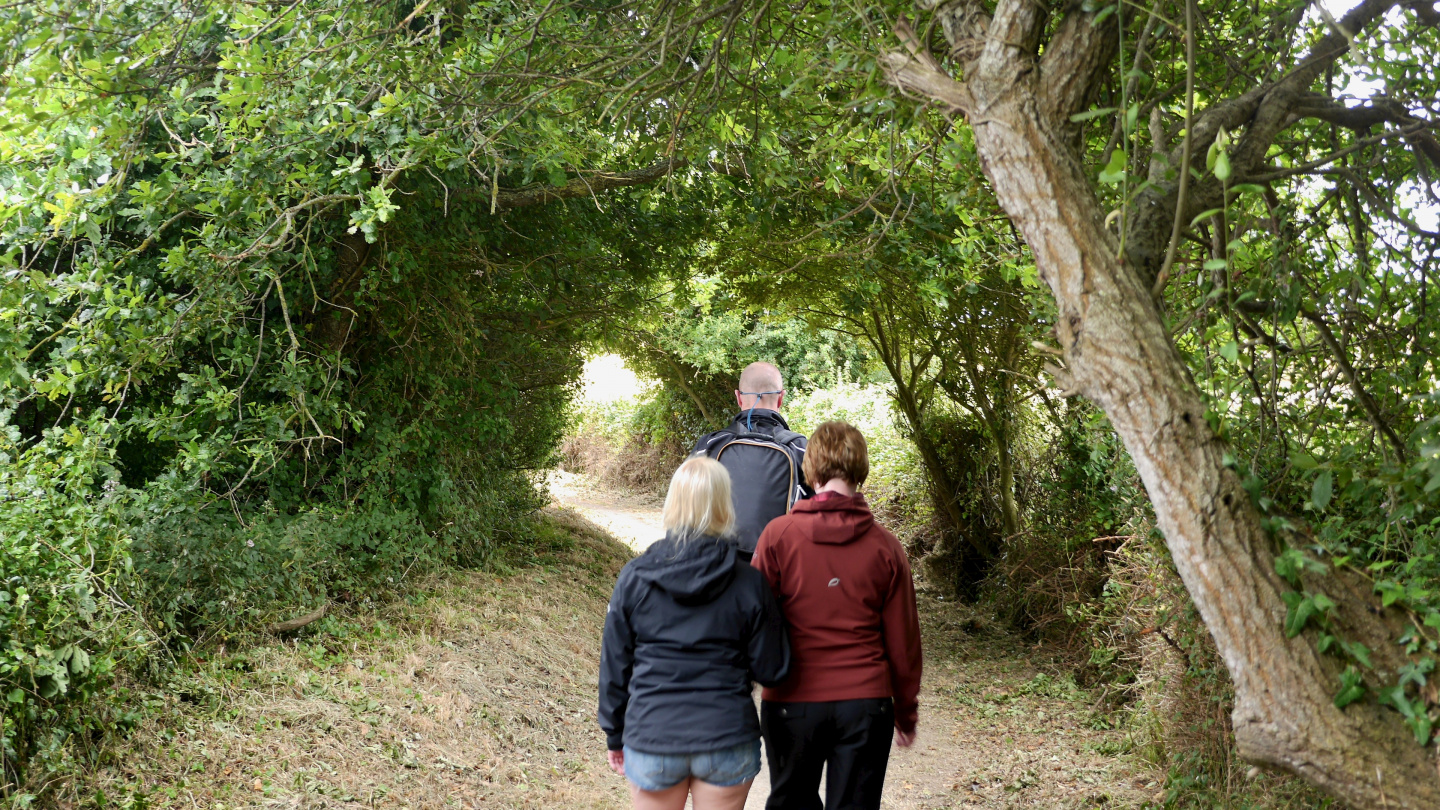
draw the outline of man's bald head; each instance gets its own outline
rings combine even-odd
[[[752,408],[764,408],[779,411],[783,400],[783,380],[780,370],[772,364],[764,362],[753,362],[742,371],[738,384],[737,403],[742,411]],[[773,392],[760,397],[752,396],[764,392]]]

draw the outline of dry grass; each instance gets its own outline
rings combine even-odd
[[[561,448],[562,468],[568,472],[586,475],[598,486],[608,490],[663,496],[674,471],[685,459],[689,448],[674,439],[657,445],[631,437],[618,446],[605,437],[582,433],[564,437]]]
[[[920,605],[927,667],[921,699],[921,736],[914,750],[893,755],[885,806],[937,810],[941,808],[1137,808],[1154,806],[1162,792],[1158,775],[1132,753],[1127,733],[1092,723],[1097,694],[1074,685],[1060,651],[1052,648],[1023,649],[1014,637],[996,631],[998,622],[970,607],[921,596]]]
[[[616,807],[625,803],[625,784],[604,767],[603,740],[593,718],[600,634],[611,585],[630,552],[571,513],[550,512],[551,526],[576,538],[539,565],[502,579],[472,572],[433,581],[424,600],[401,601],[372,615],[352,617],[306,639],[254,648],[232,656],[218,651],[185,678],[181,691],[166,697],[117,759],[120,764],[95,776],[95,786],[113,797],[144,791],[154,807],[238,808],[407,807]]]
[[[1142,540],[1149,532],[1140,532],[1108,553],[1110,578],[1101,612],[1092,615],[1092,633],[1117,655],[1113,673],[1130,672],[1134,677],[1114,679],[1105,691],[1112,699],[1113,719],[1128,724],[1137,752],[1157,771],[1165,774],[1167,807],[1187,808],[1304,808],[1320,806],[1324,797],[1294,777],[1256,771],[1236,756],[1230,719],[1232,689],[1225,666],[1178,577],[1159,550]]]

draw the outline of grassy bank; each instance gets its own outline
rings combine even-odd
[[[335,614],[291,637],[237,649],[217,648],[193,657],[147,705],[135,734],[99,769],[58,797],[62,806],[233,807],[456,807],[463,796],[467,807],[612,807],[624,794],[623,783],[588,776],[603,763],[581,754],[594,740],[594,687],[602,621],[613,579],[631,552],[571,513],[545,510],[537,521],[537,544],[500,566],[511,573],[457,572],[432,577],[407,597],[375,610]]]

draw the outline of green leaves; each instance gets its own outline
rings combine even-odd
[[[1407,696],[1404,684],[1400,684],[1379,689],[1377,695],[1380,703],[1396,710],[1404,719],[1404,724],[1413,734],[1417,743],[1423,746],[1429,743],[1432,735],[1433,725],[1423,700],[1412,700]]]
[[[1072,115],[1069,120],[1076,123],[1084,122],[1115,113],[1119,109],[1115,107],[1106,107],[1086,111]]]
[[[1192,228],[1201,223],[1220,213],[1224,209],[1216,208],[1212,208],[1201,212],[1194,217],[1190,224]]]
[[[1341,675],[1341,687],[1335,696],[1333,701],[1336,708],[1342,709],[1352,703],[1362,698],[1366,692],[1361,673],[1352,666],[1347,666]]]
[[[0,746],[5,749],[7,767],[26,769],[32,757],[50,756],[40,745],[53,734],[79,733],[101,739],[113,729],[113,673],[119,656],[143,657],[151,642],[141,639],[139,625],[131,609],[119,610],[111,599],[95,600],[95,593],[134,594],[126,528],[135,502],[105,481],[113,471],[99,418],[91,418],[83,431],[73,424],[66,431],[53,430],[47,442],[26,448],[9,422],[12,412],[0,409],[0,554],[6,576],[0,582],[0,627],[5,627],[5,642],[0,645],[0,694],[5,696],[5,722],[0,730]]]
[[[1288,638],[1293,638],[1301,633],[1312,618],[1321,615],[1334,604],[1322,595],[1310,595],[1294,591],[1287,591],[1281,595],[1288,608],[1285,626],[1285,633]]]
[[[1315,509],[1320,510],[1326,509],[1330,503],[1333,492],[1333,473],[1327,469],[1320,472],[1316,477],[1311,489],[1310,502]]]
[[[1427,683],[1427,676],[1434,671],[1436,664],[1435,659],[1427,657],[1417,661],[1413,661],[1401,667],[1398,685],[1402,687],[1412,683],[1417,689],[1423,689]]]
[[[540,505],[527,471],[550,464],[583,343],[650,291],[643,286],[678,265],[716,203],[680,177],[664,212],[642,202],[644,188],[577,204],[491,216],[488,192],[576,176],[633,168],[632,150],[664,126],[704,134],[705,123],[660,114],[644,88],[619,102],[638,113],[622,126],[599,115],[612,79],[625,83],[634,73],[573,75],[654,22],[604,12],[578,19],[517,6],[478,26],[456,11],[418,48],[389,8],[317,0],[302,11],[221,1],[176,14],[168,4],[57,4],[45,13],[68,23],[48,30],[25,5],[0,16],[0,85],[0,136],[0,568],[0,695],[5,695],[4,785],[45,741],[104,728],[114,669],[142,660],[150,644],[184,639],[141,637],[135,613],[167,634],[226,634],[339,587],[359,596],[446,559],[481,563],[502,538],[523,543],[523,517]],[[774,153],[792,136],[768,134]],[[689,57],[672,54],[663,75]]]
[[[1212,170],[1217,179],[1223,183],[1228,181],[1232,172],[1229,156],[1227,152],[1221,151],[1216,154],[1213,164]]]
[[[1373,665],[1371,662],[1369,649],[1362,642],[1349,642],[1341,641],[1341,649],[1367,669],[1373,669]]]
[[[1305,570],[1306,556],[1298,549],[1290,548],[1275,557],[1275,571],[1294,587],[1299,587],[1301,573]]]
[[[364,196],[364,204],[351,214],[349,233],[354,233],[358,230],[362,232],[367,242],[372,243],[376,241],[379,226],[389,220],[400,207],[391,202],[392,189],[382,185],[375,185],[367,189]]]
[[[1234,341],[1228,341],[1220,346],[1217,350],[1221,357],[1231,363],[1238,363],[1239,355],[1239,345]]]
[[[1117,148],[1112,151],[1109,162],[1099,173],[1100,183],[1111,184],[1119,183],[1125,178],[1127,161],[1127,155],[1123,149]]]
[[[1231,169],[1228,148],[1231,141],[1229,133],[1222,127],[1217,130],[1216,135],[1207,152],[1206,165],[1207,171],[1211,172],[1223,183],[1229,180]]]

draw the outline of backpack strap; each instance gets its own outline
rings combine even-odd
[[[785,429],[775,431],[774,440],[786,448],[793,460],[797,470],[803,470],[803,457],[806,451],[808,442],[806,437],[802,434]],[[804,480],[803,471],[798,476],[790,498],[792,509],[794,504],[800,500],[808,498],[814,494],[809,486]]]
[[[803,434],[781,428],[771,433],[756,431],[745,431],[735,432],[728,427],[701,436],[690,453],[690,457],[708,456],[714,458],[729,444],[739,439],[778,444],[789,451],[797,466],[801,460],[797,457],[805,452],[807,440]]]
[[[773,439],[777,442],[788,447],[796,448],[796,441],[800,442],[798,449],[802,451],[805,449],[806,437],[802,434],[786,429],[777,429],[773,435]]]
[[[714,457],[738,436],[728,430],[722,429],[700,436],[690,454],[690,458],[701,457]]]

